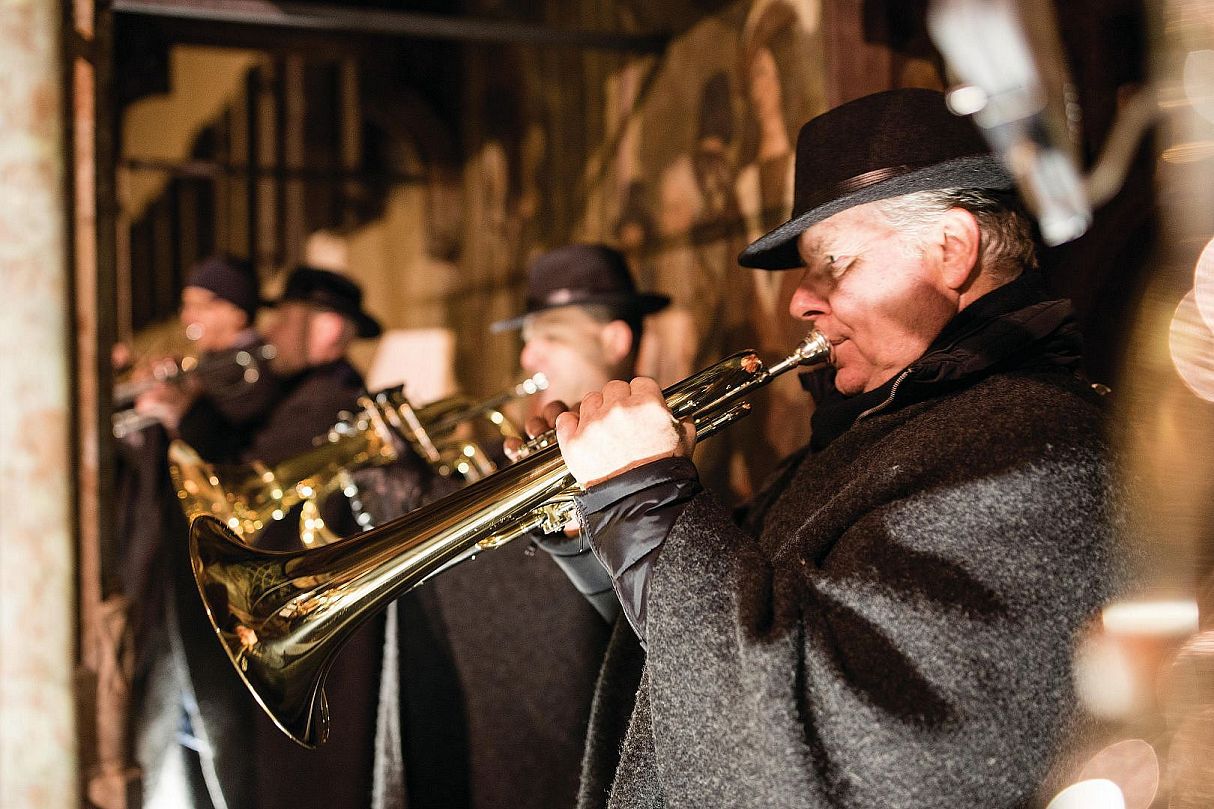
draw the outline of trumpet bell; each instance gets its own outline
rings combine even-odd
[[[191,555],[196,583],[210,620],[228,658],[254,698],[279,729],[303,746],[311,749],[326,741],[329,724],[328,704],[323,688],[323,671],[315,669],[316,656],[298,653],[311,648],[306,627],[298,624],[298,612],[287,608],[283,597],[294,591],[288,568],[292,554],[257,551],[242,542],[216,518],[202,514],[191,523]],[[273,633],[279,635],[272,644],[263,641]]]
[[[439,501],[378,528],[316,548],[282,552],[265,551],[246,545],[216,517],[202,514],[191,522],[190,555],[197,587],[211,623],[227,655],[256,700],[280,729],[304,747],[316,747],[328,736],[328,711],[322,684],[335,654],[357,627],[392,600],[444,568],[480,551],[479,541],[498,541],[517,513],[526,513],[566,489],[571,481],[555,446],[523,463],[513,465]]]

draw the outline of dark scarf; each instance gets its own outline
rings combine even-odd
[[[834,387],[834,369],[801,375],[802,386],[813,396],[816,405],[811,421],[811,449],[818,452],[849,429],[862,415],[874,409],[886,412],[969,385],[994,372],[1011,370],[1028,371],[1059,370],[1077,374],[1081,362],[1082,342],[1068,301],[1052,298],[1035,273],[1028,272],[985,295],[958,313],[945,327],[921,357],[877,389],[846,397]]]

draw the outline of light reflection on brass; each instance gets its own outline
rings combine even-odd
[[[472,424],[482,421],[492,426],[493,438],[519,437],[518,431],[499,409],[508,401],[546,389],[547,380],[536,374],[510,389],[479,403],[457,395],[415,409],[398,387],[361,397],[359,413],[333,427],[319,446],[270,467],[258,460],[246,465],[215,468],[182,441],[174,441],[169,448],[170,470],[181,506],[189,519],[204,514],[216,517],[247,542],[254,542],[265,526],[283,519],[297,504],[303,504],[300,520],[300,538],[305,548],[326,544],[339,538],[326,526],[320,512],[321,504],[332,494],[341,491],[352,497],[356,491],[349,472],[397,460],[396,440],[408,443],[443,476],[455,474],[470,482],[491,473],[496,467],[480,444],[467,435]]]

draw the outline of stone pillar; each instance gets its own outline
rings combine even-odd
[[[62,4],[31,0],[0,0],[0,292],[5,306],[0,321],[0,373],[4,394],[0,401],[0,718],[0,806],[76,809],[80,806],[72,686],[75,661],[74,572],[69,431],[68,267],[66,253],[59,16]]]

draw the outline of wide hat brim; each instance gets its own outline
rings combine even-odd
[[[355,325],[357,337],[361,339],[374,338],[382,335],[383,329],[378,320],[360,309],[351,309],[347,307],[330,305],[324,302],[307,297],[297,297],[291,296],[265,301],[262,305],[269,308],[273,308],[288,302],[296,302],[308,304],[324,311],[330,311],[341,315],[349,320]]]
[[[996,190],[1011,189],[1014,185],[1013,180],[997,159],[989,155],[961,157],[938,165],[911,170],[812,208],[780,225],[748,246],[738,258],[743,267],[772,270],[792,269],[804,266],[797,247],[797,239],[808,228],[845,210],[864,204],[916,192],[949,188],[982,188]]]
[[[362,308],[362,291],[354,281],[338,273],[305,265],[301,265],[292,271],[287,280],[284,291],[280,297],[264,304],[273,307],[291,301],[304,303],[321,310],[334,312],[343,316],[354,324],[358,338],[372,338],[382,335],[381,323]]]
[[[355,324],[357,336],[364,339],[377,337],[382,334],[382,326],[376,319],[360,310],[352,314],[342,313],[351,318]]]
[[[667,307],[671,300],[668,296],[651,293],[622,293],[618,294],[606,294],[568,295],[558,299],[551,299],[540,301],[529,301],[525,312],[519,316],[491,323],[490,330],[493,334],[521,328],[528,317],[539,312],[570,306],[584,306],[599,305],[606,306],[623,316],[643,316],[655,313]]]
[[[748,246],[737,259],[742,266],[770,270],[792,269],[803,265],[796,241],[806,229],[852,207],[916,192],[951,188],[1001,190],[1013,189],[1013,178],[991,153],[984,137],[971,120],[952,114],[940,92],[918,88],[902,88],[872,94],[849,102],[811,119],[801,128],[796,145],[792,217]]]

